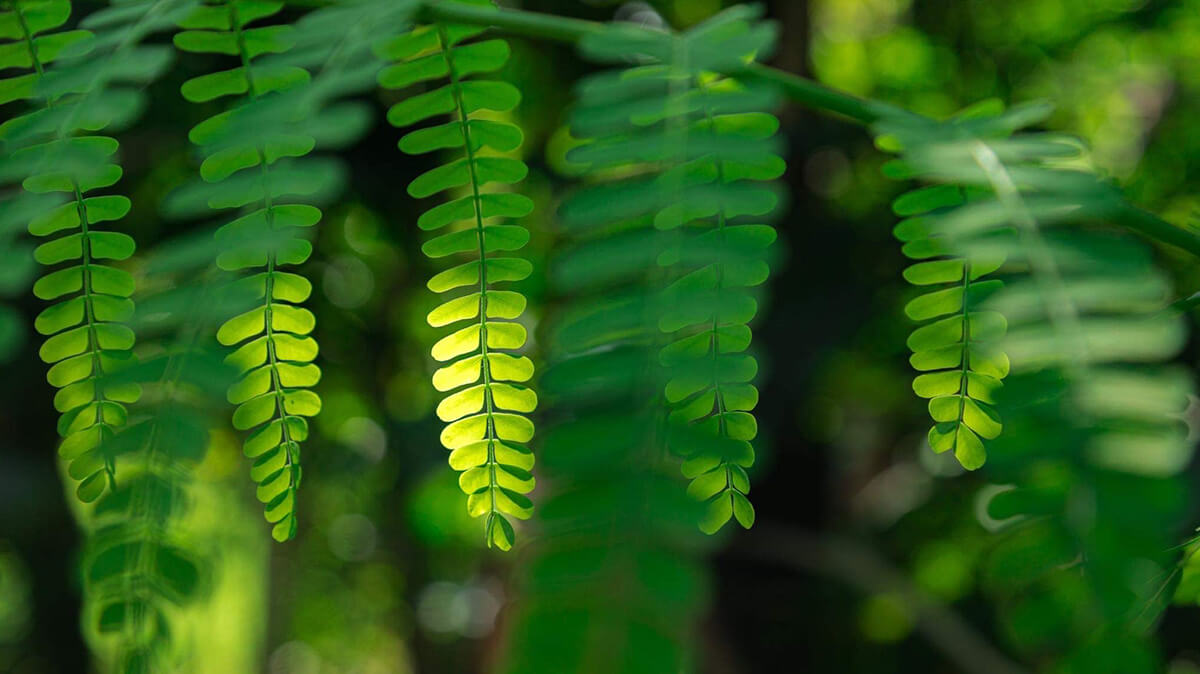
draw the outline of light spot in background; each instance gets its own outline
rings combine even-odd
[[[858,96],[867,96],[873,92],[875,85],[874,78],[869,66],[869,56],[865,47],[861,42],[851,41],[830,41],[814,40],[812,55],[814,69],[820,80]]]
[[[376,550],[378,538],[377,529],[373,522],[368,518],[360,514],[346,514],[336,518],[329,527],[328,538],[331,551],[340,559],[347,561],[362,561],[371,557]]]
[[[699,23],[719,12],[722,8],[720,0],[674,0],[674,15],[679,27],[689,27]]]
[[[973,584],[973,566],[971,556],[959,542],[936,541],[920,547],[916,552],[913,567],[913,579],[919,587],[944,600],[954,601],[964,596],[970,591]]]
[[[872,51],[871,57],[874,68],[880,83],[889,86],[914,89],[940,79],[937,70],[937,55],[928,37],[919,30],[907,26],[900,27],[886,35],[879,38]]]
[[[932,480],[914,461],[904,461],[890,467],[876,476],[854,495],[853,506],[856,511],[879,526],[889,526],[920,505],[928,499],[932,489]]]
[[[802,405],[797,413],[798,425],[806,437],[816,442],[833,444],[843,431],[845,423],[844,410],[837,399],[816,394],[812,396],[807,405]]]
[[[0,541],[0,645],[20,642],[28,631],[31,614],[30,587],[27,568],[6,543]]]
[[[916,449],[916,457],[923,469],[931,475],[936,477],[947,478],[960,476],[966,472],[956,458],[952,451],[947,451],[940,453],[934,452],[929,444],[928,435],[922,433],[922,439]]]
[[[482,586],[474,586],[463,589],[468,602],[472,608],[470,617],[463,631],[464,636],[475,638],[481,638],[491,633],[501,606],[499,599],[491,590]]]
[[[386,558],[380,561],[367,562],[354,570],[354,584],[357,595],[368,600],[373,611],[382,612],[407,609],[404,599],[405,585],[405,576],[396,566],[394,561]]]
[[[385,399],[388,417],[393,420],[408,422],[418,422],[424,420],[432,412],[440,394],[429,384],[428,377],[421,369],[421,365],[400,369],[388,380],[385,395]]]
[[[412,655],[408,652],[405,641],[396,635],[386,635],[379,638],[371,653],[366,655],[366,659],[359,664],[358,668],[349,670],[346,674],[410,674],[416,670],[415,666],[412,661]]]
[[[348,213],[343,224],[343,231],[345,239],[349,247],[361,255],[372,255],[380,244],[380,222],[371,211],[365,208],[353,208]]]
[[[470,516],[464,502],[464,497],[455,474],[436,466],[426,474],[412,491],[406,514],[409,528],[417,539],[432,547],[451,545],[475,548],[483,545],[481,523]]]
[[[352,417],[342,423],[338,431],[338,440],[348,446],[356,450],[372,463],[376,463],[383,459],[387,450],[387,434],[378,423],[368,417]]]
[[[842,422],[838,436],[834,439],[834,445],[838,453],[850,460],[858,460],[874,455],[885,442],[886,436],[879,417],[879,409],[848,399],[840,408]]]
[[[418,621],[424,629],[435,634],[450,635],[455,634],[471,638],[481,638],[491,633],[501,606],[501,598],[484,584],[470,583],[464,585],[440,581],[429,584],[421,593],[417,606]]]
[[[1169,667],[1168,674],[1200,674],[1200,665],[1192,661],[1182,659],[1178,659],[1171,662]]]
[[[835,198],[845,193],[852,184],[852,169],[850,161],[840,149],[828,147],[816,150],[807,160],[804,167],[804,177],[806,186],[815,194],[829,198]]]
[[[817,0],[813,6],[812,12],[814,28],[823,37],[842,40],[856,39],[864,36],[882,34],[892,29],[899,19],[911,6],[911,0]]]
[[[468,623],[470,608],[465,598],[459,591],[459,585],[447,582],[435,582],[427,586],[421,593],[417,608],[418,619],[422,627],[428,631],[445,634],[458,632]]]
[[[370,300],[375,288],[374,273],[360,258],[344,255],[335,257],[325,269],[322,288],[330,302],[344,309],[352,309],[360,307]]]
[[[302,641],[292,641],[279,646],[271,655],[269,659],[268,670],[271,674],[319,674],[322,666],[321,658],[312,647]]]
[[[1014,489],[1013,485],[985,485],[977,494],[975,500],[975,511],[976,517],[982,527],[989,532],[994,532],[1004,527],[1012,518],[998,520],[988,515],[988,504],[997,494]]]
[[[867,639],[880,643],[895,643],[901,641],[911,633],[913,626],[913,618],[907,608],[899,598],[889,593],[870,597],[864,601],[860,609],[859,618],[860,628]]]
[[[654,8],[647,3],[638,1],[624,4],[615,12],[614,21],[633,23],[650,29],[662,29],[666,27],[666,23]]]

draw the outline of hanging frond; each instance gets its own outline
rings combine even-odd
[[[172,385],[185,385],[194,378],[159,364],[159,358],[142,361],[133,357],[133,277],[119,269],[102,265],[100,261],[127,259],[133,252],[133,240],[124,234],[102,231],[95,225],[123,217],[131,205],[124,196],[88,194],[117,182],[122,171],[112,158],[118,146],[113,138],[76,134],[115,129],[132,121],[144,102],[139,87],[164,72],[172,50],[140,44],[145,36],[168,27],[196,3],[185,0],[134,0],[94,12],[81,22],[86,37],[51,39],[56,34],[38,35],[65,21],[71,7],[65,2],[17,2],[10,15],[29,31],[20,66],[31,65],[37,76],[28,97],[35,109],[0,126],[5,180],[22,178],[26,193],[5,202],[4,218],[28,222],[31,233],[45,237],[70,231],[36,248],[35,256],[42,265],[71,264],[39,280],[34,292],[47,299],[72,296],[42,312],[34,325],[49,337],[41,356],[51,362],[50,382],[62,388],[54,402],[64,414],[61,430],[66,434],[60,452],[69,462],[66,473],[83,481],[77,492],[86,501],[96,501],[94,508],[79,510],[89,537],[83,560],[86,635],[97,654],[116,671],[139,673],[172,670],[172,606],[184,605],[199,594],[202,578],[198,556],[184,537],[173,534],[188,474],[175,461],[191,452],[194,462],[208,441],[207,427],[181,432],[198,409],[193,399],[169,409],[156,401],[137,406],[144,385],[157,395],[156,378],[173,371]],[[219,370],[206,362],[199,370],[211,382]],[[124,478],[112,481],[118,458]]]
[[[321,398],[311,390],[320,380],[313,314],[300,305],[311,295],[312,284],[302,276],[282,269],[305,263],[313,252],[306,231],[321,221],[321,210],[307,203],[328,200],[341,186],[341,171],[336,161],[307,157],[319,144],[348,143],[364,131],[367,118],[361,106],[330,106],[332,99],[368,85],[377,67],[365,50],[376,41],[404,27],[413,3],[372,0],[342,3],[314,12],[297,28],[289,25],[251,26],[280,12],[284,3],[253,0],[233,0],[203,6],[181,22],[174,44],[183,51],[234,56],[240,66],[190,79],[180,89],[187,100],[201,103],[232,96],[244,97],[236,106],[197,125],[188,136],[204,157],[199,173],[204,181],[181,190],[167,206],[175,214],[242,208],[243,213],[216,233],[222,247],[216,263],[225,272],[251,272],[236,283],[259,298],[257,307],[228,319],[216,335],[222,344],[236,349],[227,359],[243,376],[228,392],[228,401],[238,406],[232,421],[237,430],[251,431],[243,450],[254,462],[250,471],[277,542],[289,541],[296,534],[296,493],[301,481],[300,445],[309,435],[308,419],[320,412]],[[298,41],[304,46],[301,54],[287,54]],[[316,82],[307,68],[320,72]]]
[[[583,55],[607,64],[625,64],[628,53],[647,54],[653,64],[600,73],[580,83],[571,134],[585,140],[568,158],[586,168],[587,184],[565,202],[559,215],[569,247],[554,266],[552,286],[565,295],[565,306],[548,340],[551,363],[542,381],[550,425],[544,443],[545,502],[537,521],[542,531],[524,571],[506,671],[676,672],[691,669],[694,624],[709,598],[707,579],[698,558],[707,540],[697,529],[714,532],[735,515],[746,526],[753,522],[744,470],[752,461],[752,424],[754,360],[745,353],[756,302],[749,289],[765,281],[767,248],[775,233],[762,223],[777,197],[760,183],[778,176],[783,168],[771,140],[777,124],[765,111],[774,102],[771,94],[713,73],[741,70],[746,56],[769,47],[774,28],[745,8],[734,8],[684,34],[654,33],[616,26],[583,40]],[[686,493],[677,483],[680,458],[694,485]]]
[[[194,497],[206,486],[196,479],[196,465],[206,457],[213,430],[223,425],[224,392],[235,379],[235,373],[224,361],[213,334],[222,317],[212,308],[253,302],[253,296],[232,297],[216,280],[206,242],[194,239],[162,245],[143,260],[146,281],[139,291],[138,311],[130,321],[150,355],[115,376],[144,388],[145,396],[131,407],[130,421],[110,441],[112,452],[123,457],[126,477],[83,518],[87,539],[83,559],[85,634],[98,659],[122,674],[180,671],[200,645],[192,642],[187,611],[206,597],[213,583],[214,550],[211,541],[196,536],[191,527],[195,508]]]
[[[47,337],[38,354],[51,366],[47,379],[59,390],[53,403],[59,412],[60,455],[70,462],[68,475],[80,481],[76,493],[83,502],[93,501],[115,484],[116,457],[99,450],[127,420],[127,405],[139,399],[139,387],[110,378],[133,361],[134,333],[123,323],[132,313],[133,276],[115,265],[134,254],[134,240],[124,233],[104,230],[102,223],[121,220],[132,206],[128,197],[99,193],[119,182],[123,171],[115,159],[118,143],[113,137],[80,135],[115,128],[129,122],[140,107],[141,93],[128,85],[141,85],[157,77],[169,63],[171,50],[139,44],[141,38],[171,22],[172,14],[189,4],[180,0],[145,0],[94,13],[83,25],[97,30],[59,30],[72,14],[68,0],[14,0],[0,14],[0,37],[8,41],[0,47],[0,65],[28,72],[0,81],[0,103],[27,101],[29,111],[0,125],[3,179],[20,180],[27,195],[7,202],[5,216],[24,219],[31,234],[48,239],[33,251],[38,264],[58,268],[39,279],[32,290],[40,299],[55,302],[38,315],[34,328]]]
[[[175,671],[186,653],[180,634],[180,613],[203,596],[209,583],[207,551],[200,548],[186,525],[195,463],[204,456],[210,438],[215,400],[219,403],[223,389],[233,378],[213,346],[204,349],[186,345],[172,347],[165,355],[124,371],[125,378],[145,386],[156,399],[135,407],[130,424],[112,439],[113,449],[128,455],[131,466],[117,488],[101,498],[87,520],[88,539],[82,563],[85,585],[85,633],[101,660],[113,663],[113,671],[134,674]]]
[[[486,545],[509,550],[516,536],[509,518],[528,519],[534,507],[526,495],[534,489],[533,454],[524,446],[533,438],[534,426],[527,415],[537,408],[537,394],[525,385],[534,375],[533,361],[519,353],[527,339],[527,330],[519,321],[527,305],[525,296],[495,286],[527,279],[534,267],[526,260],[505,254],[523,249],[531,235],[519,224],[498,224],[531,214],[533,201],[507,189],[525,178],[529,170],[521,160],[504,155],[520,148],[524,134],[512,123],[490,119],[488,113],[511,112],[520,101],[520,92],[508,82],[472,78],[502,69],[511,51],[503,39],[470,41],[484,30],[476,26],[424,25],[383,45],[379,55],[395,63],[380,73],[379,84],[391,90],[432,82],[428,91],[396,103],[388,112],[388,122],[402,129],[437,117],[437,123],[407,133],[399,143],[400,150],[413,156],[443,151],[456,158],[416,178],[408,187],[409,195],[422,199],[449,192],[450,200],[427,211],[416,224],[425,231],[451,230],[426,241],[421,250],[434,260],[463,254],[471,258],[434,276],[427,285],[434,293],[457,293],[427,315],[429,324],[438,328],[470,322],[440,340],[431,351],[437,361],[447,363],[432,377],[436,390],[452,393],[437,406],[438,418],[448,423],[440,436],[453,468],[461,472],[459,481],[472,517],[484,517]]]
[[[225,322],[217,333],[221,344],[239,347],[228,358],[244,378],[228,390],[229,402],[238,406],[232,421],[237,430],[254,431],[246,440],[245,455],[256,460],[250,474],[259,485],[257,493],[277,541],[289,541],[296,533],[295,500],[301,477],[299,444],[308,438],[308,418],[320,412],[321,399],[309,389],[320,380],[320,370],[314,363],[318,348],[311,335],[316,318],[300,305],[311,294],[311,285],[304,277],[278,269],[306,262],[313,248],[296,230],[316,225],[322,213],[312,206],[275,204],[282,195],[312,192],[302,172],[288,172],[277,162],[286,157],[302,156],[312,150],[315,142],[309,136],[276,134],[264,127],[258,139],[225,139],[231,113],[223,113],[197,125],[188,136],[205,154],[200,174],[207,182],[220,185],[207,200],[212,208],[254,208],[220,230],[216,236],[230,240],[230,250],[217,257],[217,266],[226,271],[256,270],[245,282],[259,289],[260,305]],[[282,10],[281,2],[234,1],[202,7],[179,24],[184,30],[175,36],[175,44],[184,51],[237,56],[242,66],[187,80],[180,91],[190,102],[204,102],[234,95],[246,95],[252,100],[308,81],[309,72],[297,67],[267,68],[253,63],[261,55],[290,49],[289,26],[247,27]],[[279,234],[274,246],[237,246],[236,238],[264,229]]]
[[[928,407],[935,424],[928,433],[929,446],[937,453],[952,451],[961,465],[971,471],[985,464],[986,453],[982,439],[996,439],[1003,427],[994,408],[995,394],[1009,370],[1008,357],[995,346],[1006,330],[1005,318],[996,312],[979,310],[985,300],[1004,285],[1000,280],[986,278],[1004,264],[1003,258],[971,259],[950,254],[937,236],[931,236],[923,227],[924,218],[964,205],[963,190],[950,184],[919,188],[897,199],[892,210],[906,219],[896,226],[895,236],[904,243],[903,254],[919,261],[904,270],[904,278],[915,286],[936,288],[910,301],[904,309],[909,319],[926,323],[912,332],[907,344],[913,353],[909,361],[919,373],[912,386],[920,397],[929,399]]]
[[[1144,246],[1102,225],[1127,207],[1117,189],[1088,173],[1063,165],[1078,154],[1078,144],[1050,134],[1010,134],[1045,117],[1045,106],[1030,106],[1002,114],[939,124],[909,117],[884,119],[877,129],[904,150],[894,174],[967,189],[971,199],[930,213],[907,225],[908,239],[936,238],[940,250],[976,266],[983,260],[1006,282],[972,307],[1003,316],[1008,331],[988,333],[1011,361],[1011,373],[994,401],[1007,426],[994,443],[985,471],[993,481],[1012,487],[991,498],[987,512],[1006,524],[985,568],[985,585],[1000,598],[1008,634],[1017,647],[1048,665],[1046,670],[1133,674],[1158,671],[1158,658],[1146,629],[1160,607],[1155,580],[1165,578],[1179,556],[1174,546],[1187,500],[1180,474],[1192,455],[1180,415],[1193,388],[1185,375],[1163,365],[1181,349],[1186,334],[1179,317],[1165,311],[1171,286]],[[946,330],[945,341],[964,340],[970,319]]]
[[[779,121],[764,111],[763,92],[747,90],[732,80],[708,82],[699,74],[695,91],[696,118],[688,132],[688,154],[700,156],[682,166],[684,187],[681,201],[659,212],[653,225],[660,230],[680,229],[680,236],[659,258],[659,265],[669,265],[677,278],[665,289],[658,329],[671,337],[659,356],[669,375],[664,392],[673,409],[670,420],[678,427],[667,446],[685,459],[681,470],[691,481],[687,493],[708,504],[700,529],[712,535],[734,516],[742,527],[751,528],[756,515],[747,497],[751,485],[746,470],[753,465],[757,423],[752,413],[758,402],[758,390],[752,383],[758,371],[756,359],[747,353],[753,337],[749,324],[757,314],[757,301],[751,290],[768,280],[768,253],[777,233],[762,221],[776,210],[776,192],[755,183],[780,178],[786,167],[773,142]],[[637,143],[644,140],[637,131],[627,140]],[[579,149],[580,160],[585,160],[590,146]]]
[[[773,26],[747,24],[754,12],[740,7],[671,41],[637,29],[586,38],[580,46],[590,58],[609,63],[622,63],[630,51],[649,55],[663,64],[604,74],[584,83],[573,129],[589,142],[571,152],[570,159],[599,172],[624,172],[632,177],[589,188],[563,208],[564,223],[574,227],[617,222],[637,221],[640,231],[629,228],[622,237],[640,237],[646,245],[621,261],[610,259],[620,246],[608,240],[574,263],[577,275],[604,265],[613,271],[660,268],[649,290],[657,307],[657,329],[666,337],[658,358],[665,369],[664,398],[672,410],[669,449],[685,459],[681,470],[691,481],[688,492],[708,505],[700,528],[713,534],[734,517],[747,529],[755,521],[746,469],[753,465],[757,425],[751,412],[758,402],[756,359],[747,353],[753,336],[748,325],[758,311],[753,289],[766,281],[769,273],[768,252],[777,235],[764,221],[775,211],[779,198],[770,183],[786,170],[775,140],[779,122],[767,112],[774,104],[774,92],[712,74],[739,70],[747,57],[771,48]]]

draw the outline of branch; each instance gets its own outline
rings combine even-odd
[[[425,0],[418,17],[426,22],[443,22],[490,26],[513,34],[571,43],[575,43],[586,35],[603,31],[607,24],[585,20],[527,11],[470,5],[434,0]],[[886,103],[862,99],[781,70],[760,64],[751,64],[743,74],[776,85],[793,101],[810,108],[843,116],[863,125],[870,125],[884,116],[916,114]],[[1200,257],[1200,232],[1175,225],[1132,205],[1125,205],[1113,217],[1118,224],[1149,237],[1179,248]]]
[[[426,0],[418,17],[425,21],[487,25],[509,33],[575,44],[587,35],[604,31],[609,24],[580,19],[564,17],[528,11]],[[781,70],[753,63],[745,73],[751,77],[774,84],[795,101],[818,110],[840,114],[862,124],[871,124],[885,114],[906,114],[899,108],[883,103],[864,100]]]
[[[905,575],[890,566],[869,549],[849,540],[820,538],[815,535],[761,525],[749,537],[753,542],[741,549],[761,559],[775,562],[807,572],[838,579],[864,592],[896,595],[916,618],[916,628],[926,639],[961,671],[970,674],[1029,674],[1028,670],[1013,662],[984,639],[965,621],[944,604],[912,584]]]

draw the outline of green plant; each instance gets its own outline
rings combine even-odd
[[[310,335],[316,323],[312,313],[298,305],[311,294],[311,284],[301,276],[280,269],[305,262],[311,253],[311,245],[295,231],[317,224],[322,212],[308,205],[276,204],[280,197],[314,192],[311,180],[329,179],[327,175],[299,173],[280,160],[303,156],[313,149],[315,140],[303,134],[277,133],[247,137],[245,124],[259,98],[308,82],[309,72],[293,66],[255,65],[256,57],[290,49],[289,25],[248,28],[250,24],[278,12],[284,4],[234,1],[202,7],[182,21],[174,42],[183,51],[232,55],[240,61],[241,66],[194,78],[183,84],[181,94],[190,101],[200,103],[231,95],[246,94],[246,115],[237,108],[196,126],[188,136],[205,154],[200,176],[208,183],[222,186],[206,199],[212,209],[256,207],[217,232],[230,243],[216,263],[225,271],[259,270],[244,280],[260,301],[255,308],[226,320],[217,335],[222,345],[239,347],[228,358],[243,377],[227,392],[230,403],[238,406],[232,421],[237,429],[251,432],[243,450],[254,462],[250,475],[259,485],[257,493],[277,541],[288,541],[296,534],[295,501],[302,474],[299,446],[310,434],[307,419],[320,412],[321,399],[309,389],[319,381],[322,372],[314,363],[319,348]]]
[[[465,253],[475,259],[443,271],[428,281],[429,290],[441,294],[465,288],[478,289],[443,303],[427,315],[429,324],[438,328],[473,321],[437,342],[431,354],[439,362],[450,362],[434,373],[433,385],[440,392],[456,391],[438,405],[437,416],[448,423],[440,442],[451,452],[449,464],[461,473],[459,485],[468,496],[468,510],[473,517],[484,517],[486,545],[509,550],[516,535],[507,517],[529,519],[534,506],[526,495],[534,489],[533,455],[524,445],[533,438],[534,426],[526,415],[537,409],[537,393],[522,384],[535,375],[531,359],[509,353],[524,348],[528,332],[518,321],[528,302],[520,292],[493,289],[494,284],[520,281],[532,274],[533,266],[525,259],[494,255],[520,250],[529,240],[529,232],[519,225],[493,224],[497,219],[521,218],[533,212],[530,198],[500,189],[523,180],[529,172],[522,160],[501,156],[519,149],[524,136],[516,125],[484,115],[511,111],[520,101],[520,92],[508,82],[468,79],[473,75],[501,69],[510,55],[506,41],[495,39],[467,43],[485,29],[476,26],[439,23],[418,28],[380,47],[381,56],[398,62],[379,73],[380,86],[399,90],[433,80],[448,79],[448,83],[392,105],[387,120],[396,127],[406,127],[449,113],[453,120],[407,133],[399,142],[400,151],[415,156],[449,149],[461,157],[418,176],[408,187],[409,195],[422,199],[444,192],[469,191],[426,212],[416,224],[423,230],[452,229],[424,243],[423,254],[438,259]]]
[[[40,278],[32,290],[42,300],[60,300],[40,313],[34,327],[48,337],[38,354],[52,366],[46,378],[59,389],[54,402],[59,413],[60,454],[71,463],[67,473],[80,482],[76,494],[88,503],[116,485],[116,457],[104,449],[129,416],[126,406],[139,398],[138,385],[113,379],[113,375],[133,361],[134,333],[122,323],[133,314],[134,279],[128,272],[100,261],[123,261],[132,256],[136,245],[127,234],[100,230],[95,225],[124,218],[132,204],[121,195],[84,196],[91,192],[114,185],[122,175],[121,166],[111,161],[119,145],[112,137],[76,135],[129,124],[140,93],[130,87],[153,79],[167,67],[169,54],[160,48],[138,46],[141,37],[161,27],[159,15],[178,9],[180,2],[142,2],[92,15],[85,24],[98,27],[98,35],[86,30],[48,32],[65,24],[72,9],[69,1],[16,2],[2,16],[4,37],[16,40],[5,48],[5,65],[34,71],[6,80],[1,101],[31,100],[34,109],[5,123],[1,132],[6,152],[6,174],[21,180],[25,195],[14,197],[13,211],[27,219],[29,232],[41,238],[72,231],[40,245],[33,253],[38,263],[48,266],[73,263]],[[61,60],[62,68],[48,69]]]
[[[523,581],[524,594],[507,671],[675,671],[688,666],[694,636],[690,626],[706,603],[708,586],[697,559],[705,544],[695,536],[696,525],[713,534],[734,516],[747,528],[754,522],[745,467],[753,464],[753,423],[755,361],[744,353],[750,342],[748,323],[757,307],[745,289],[766,280],[765,250],[775,237],[771,227],[752,223],[774,210],[775,194],[755,183],[778,176],[783,167],[770,142],[777,124],[760,110],[771,101],[770,93],[709,74],[741,65],[741,54],[768,49],[774,37],[770,25],[756,23],[754,12],[729,12],[680,36],[616,30],[585,38],[579,47],[587,59],[620,65],[631,52],[655,55],[655,64],[603,72],[582,82],[570,128],[584,142],[569,153],[570,161],[586,168],[585,182],[559,212],[570,243],[552,277],[570,306],[553,333],[552,364],[545,377],[548,416],[557,420],[545,440],[545,470],[553,487],[539,520],[544,531]],[[672,475],[680,466],[693,483],[684,496]]]
[[[241,66],[190,79],[180,90],[186,100],[201,103],[233,95],[246,95],[246,100],[194,127],[188,137],[205,156],[199,172],[204,182],[191,185],[175,195],[170,210],[183,215],[202,209],[244,209],[243,214],[216,232],[220,252],[215,263],[224,271],[260,270],[235,282],[239,290],[255,299],[255,306],[228,319],[216,334],[222,345],[239,347],[227,357],[242,376],[228,391],[229,402],[238,406],[232,421],[237,430],[252,431],[243,445],[246,456],[255,460],[250,471],[275,539],[283,543],[296,535],[296,498],[302,475],[300,444],[310,435],[308,420],[320,412],[321,398],[310,389],[320,381],[313,313],[299,305],[311,295],[312,285],[305,277],[281,269],[306,262],[313,250],[303,231],[321,221],[320,209],[294,200],[300,197],[318,201],[330,198],[341,182],[339,165],[333,161],[306,157],[318,147],[350,142],[363,127],[364,116],[360,106],[331,106],[333,99],[364,84],[364,46],[402,28],[409,3],[351,2],[312,14],[298,30],[288,25],[247,27],[284,9],[282,2],[231,0],[202,6],[182,20],[174,42],[181,51],[236,56]],[[296,62],[285,57],[297,42],[305,49]],[[280,53],[284,58],[257,63],[256,58]],[[366,75],[374,63],[366,59]]]
[[[937,320],[915,330],[908,340],[913,367],[922,373],[912,382],[915,393],[930,400],[928,409],[936,424],[929,432],[929,444],[936,453],[952,450],[961,464],[968,469],[980,468],[986,459],[981,438],[996,439],[1002,428],[994,408],[995,394],[1010,367],[1007,356],[995,346],[1006,325],[1003,314],[978,310],[1003,284],[998,280],[985,279],[1005,262],[1002,258],[971,259],[955,256],[923,227],[931,212],[964,205],[963,191],[954,186],[933,186],[912,191],[894,203],[897,215],[911,216],[896,227],[896,236],[903,242],[906,256],[921,260],[906,269],[903,277],[916,286],[938,285],[942,288],[920,296],[907,303],[904,313],[915,321]]]
[[[1125,205],[1117,189],[1089,173],[1064,164],[1078,155],[1078,143],[1051,134],[1014,133],[1045,118],[1048,106],[1017,107],[1003,114],[975,113],[945,124],[901,118],[880,120],[875,127],[903,150],[892,173],[963,188],[973,197],[964,203],[956,188],[930,188],[900,198],[895,209],[902,214],[926,213],[897,227],[901,237],[953,256],[951,266],[961,280],[963,268],[995,271],[1008,278],[962,303],[979,311],[941,322],[954,327],[916,340],[931,350],[982,334],[1012,358],[1013,372],[1001,392],[993,380],[966,380],[967,395],[995,403],[1010,425],[1001,435],[992,409],[980,407],[964,424],[981,435],[999,438],[986,470],[995,482],[1012,486],[987,503],[990,516],[1007,522],[985,568],[985,581],[999,599],[1010,639],[1024,651],[1072,671],[1105,672],[1156,671],[1159,657],[1145,635],[1147,614],[1156,611],[1157,587],[1143,578],[1165,577],[1181,556],[1172,546],[1186,506],[1178,474],[1192,456],[1185,429],[1174,417],[1183,410],[1192,388],[1186,377],[1159,364],[1172,358],[1183,345],[1184,331],[1178,316],[1163,312],[1172,297],[1169,284],[1142,247],[1102,225]],[[916,391],[933,397],[931,411],[941,400],[969,406],[956,382],[919,384]],[[970,353],[962,363],[964,379],[984,366],[996,376],[1007,371],[1007,358]],[[955,450],[966,467],[977,467],[978,451]],[[930,274],[913,276],[908,279],[920,285]],[[930,445],[939,448],[936,427]]]
[[[463,257],[428,280],[429,291],[454,295],[427,314],[429,326],[454,329],[431,344],[442,441],[487,546],[509,551],[518,542],[512,517],[530,534],[502,668],[515,672],[668,672],[697,670],[697,627],[711,592],[702,558],[726,535],[757,520],[748,495],[756,458],[759,363],[752,333],[770,274],[786,164],[776,110],[784,98],[869,125],[880,148],[898,155],[884,170],[890,178],[922,184],[894,202],[903,254],[915,261],[903,274],[921,293],[906,304],[914,392],[929,401],[928,445],[1001,487],[986,505],[997,532],[982,573],[1010,645],[1041,670],[1138,674],[1162,669],[1150,629],[1178,572],[1187,597],[1194,571],[1175,546],[1187,517],[1188,488],[1180,474],[1193,457],[1180,416],[1193,385],[1172,365],[1187,339],[1166,274],[1126,229],[1200,255],[1200,235],[1139,210],[1091,169],[1078,141],[1026,130],[1044,123],[1049,107],[982,104],[943,122],[851,97],[760,64],[775,46],[777,28],[755,6],[737,5],[683,32],[603,24],[497,8],[488,0],[341,0],[310,8],[267,0],[121,0],[68,29],[68,0],[9,0],[0,16],[0,66],[23,71],[0,81],[0,104],[29,103],[0,129],[0,293],[8,298],[25,287],[34,261],[57,268],[33,285],[34,295],[55,302],[34,321],[55,387],[65,473],[79,482],[77,514],[88,536],[84,567],[89,637],[100,658],[116,671],[167,671],[188,660],[186,612],[210,591],[213,552],[187,535],[200,464],[225,423],[214,398],[225,396],[275,541],[300,536],[301,449],[323,404],[313,296],[313,232],[350,182],[339,155],[374,128],[371,96],[383,89],[405,161],[422,169],[406,190],[411,199],[445,198],[411,224],[433,235],[420,248],[428,259]],[[183,83],[180,95],[208,117],[188,132],[200,174],[167,197],[162,210],[177,222],[220,214],[224,225],[137,256],[131,236],[95,226],[124,219],[135,204],[109,191],[122,177],[114,135],[135,121],[141,86],[168,72],[173,51],[143,39],[168,29],[188,68],[218,64]],[[568,195],[543,235],[552,254],[545,306],[533,311],[524,285],[539,281],[531,233],[538,197],[551,193],[530,181],[518,111],[523,94],[508,78],[511,43],[487,34],[492,29],[575,43],[583,60],[605,68],[577,85],[569,112]],[[13,352],[23,331],[12,310],[0,306],[0,359]],[[535,485],[533,413],[545,420]],[[50,239],[36,248],[15,239],[18,226]]]

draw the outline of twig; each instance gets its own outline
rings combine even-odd
[[[490,26],[516,35],[573,43],[588,35],[605,30],[608,24],[585,20],[527,11],[426,0],[420,11],[420,20]],[[912,115],[916,114],[886,103],[864,99],[830,88],[806,78],[761,64],[750,64],[741,75],[774,84],[793,101],[819,111],[834,113],[863,125],[871,125],[883,116]],[[1117,223],[1129,229],[1200,256],[1200,232],[1170,223],[1148,212],[1131,205],[1125,205],[1112,216]]]
[[[759,559],[776,562],[802,571],[836,578],[853,587],[869,593],[886,593],[899,597],[914,617],[917,630],[963,672],[971,674],[1030,674],[1028,670],[1012,661],[981,636],[962,618],[943,603],[912,584],[904,574],[892,567],[866,546],[843,538],[822,538],[815,535],[760,523],[739,550]]]

